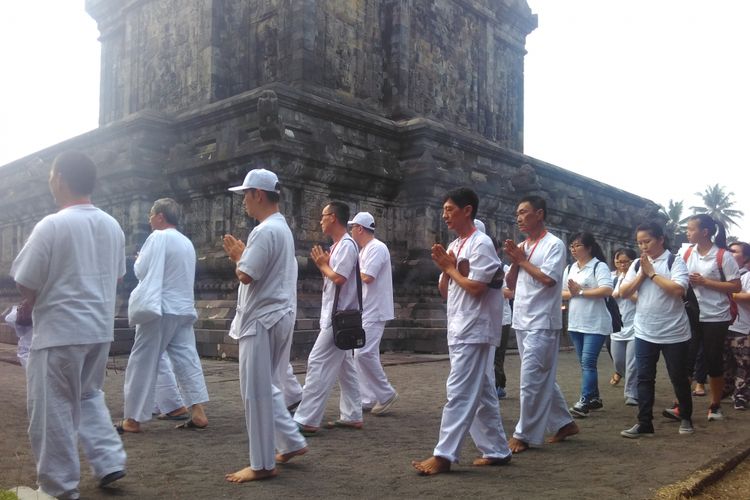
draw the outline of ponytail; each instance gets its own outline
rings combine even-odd
[[[607,261],[606,257],[603,251],[600,246],[596,241],[592,233],[586,232],[580,232],[576,233],[569,238],[569,242],[572,243],[576,241],[580,241],[582,245],[590,250],[591,255],[601,261],[606,263]]]
[[[718,248],[727,249],[726,229],[723,223],[713,218],[707,214],[697,214],[690,217],[689,220],[698,222],[699,229],[708,231],[709,238]]]

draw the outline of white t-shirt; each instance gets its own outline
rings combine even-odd
[[[511,325],[512,321],[512,309],[510,305],[510,300],[503,295],[503,315],[502,326]],[[504,273],[506,276],[510,269],[510,265],[503,265]],[[507,287],[503,285],[503,290],[507,289]]]
[[[630,298],[625,299],[625,298],[620,297],[616,299],[622,319],[623,325],[619,332],[614,332],[610,335],[612,340],[625,341],[633,339],[634,335],[634,320],[636,307],[636,303]],[[619,292],[620,286],[625,274],[618,276],[615,273],[615,283],[614,292]]]
[[[237,264],[239,270],[251,277],[251,284],[239,284],[236,314],[231,326],[229,335],[236,339],[257,334],[257,324],[268,330],[287,314],[292,313],[296,314],[296,299],[298,268],[296,259],[293,235],[283,215],[277,212],[269,216],[253,229],[248,238],[246,247]]]
[[[734,323],[729,326],[729,330],[746,335],[750,333],[750,303],[746,302],[737,302],[739,315]],[[746,293],[750,292],[750,272],[746,271],[741,274],[741,279],[742,293]]]
[[[137,278],[142,281],[153,265],[163,265],[163,278],[161,284],[162,312],[168,314],[197,317],[194,305],[194,284],[196,261],[196,255],[192,242],[174,227],[162,230],[154,230],[145,241],[134,264],[134,271]],[[164,255],[155,255],[162,252]]]
[[[704,286],[693,286],[700,308],[700,322],[722,322],[731,320],[730,305],[729,299],[726,293],[710,289]],[[694,245],[686,262],[689,273],[699,273],[705,278],[720,281],[721,277],[718,269],[717,254],[719,250],[716,244],[712,246],[705,256],[701,256]],[[739,279],[739,268],[731,252],[726,249],[722,259],[722,267],[727,281]]]
[[[502,288],[489,288],[481,297],[474,297],[450,279],[448,286],[447,301],[447,337],[448,345],[485,343],[499,346],[502,324]],[[480,231],[474,231],[467,239],[458,238],[449,245],[448,251],[453,251],[459,264],[464,261],[468,261],[468,279],[487,284],[491,284],[502,264],[489,237]]]
[[[634,321],[634,337],[656,344],[672,344],[689,340],[691,335],[689,322],[682,298],[669,295],[650,279],[646,279],[637,290],[638,296]],[[687,268],[681,258],[676,256],[670,272],[668,264],[669,252],[665,251],[655,259],[651,259],[655,272],[661,276],[671,279],[686,291],[688,287],[688,273]],[[633,281],[637,274],[635,268],[640,259],[636,259],[631,265],[622,283],[628,283]],[[642,272],[639,266],[638,272]]]
[[[329,264],[333,271],[346,278],[345,284],[340,287],[340,291],[337,310],[351,310],[359,308],[357,293],[356,270],[359,249],[354,240],[347,234],[337,243],[332,246]],[[331,314],[335,298],[336,286],[329,278],[324,278],[321,307],[320,326],[322,330],[332,326]]]
[[[531,264],[537,267],[546,275],[555,281],[555,285],[548,287],[536,280],[523,269],[519,269],[515,293],[512,327],[517,330],[557,330],[562,329],[562,276],[564,272],[566,256],[565,244],[557,237],[548,232],[536,245],[530,245],[525,242],[519,244],[519,248],[523,248]]]
[[[17,283],[36,291],[36,302],[32,312],[34,329],[32,350],[58,346],[100,343],[112,341],[114,322],[117,280],[125,274],[124,234],[114,218],[90,204],[70,206],[45,217],[36,225],[24,246],[12,264],[10,274]]]
[[[363,283],[363,321],[370,322],[381,322],[390,320],[394,318],[393,286],[390,254],[386,244],[374,238],[365,247],[360,250],[360,272],[374,278],[371,283]]]
[[[612,318],[606,306],[604,298],[583,297],[575,296],[568,301],[568,330],[582,333],[607,335],[612,333]],[[580,269],[577,261],[566,267],[562,277],[563,290],[568,290],[568,280],[571,279],[580,285],[584,289],[595,289],[601,287],[612,287],[611,273],[607,265],[596,258],[592,258]]]

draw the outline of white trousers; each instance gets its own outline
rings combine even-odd
[[[543,445],[545,431],[553,434],[572,421],[565,399],[559,386],[556,382],[556,375],[559,351],[560,330],[516,330],[517,344],[521,359],[520,382],[520,416],[513,436],[531,446]]]
[[[177,379],[182,390],[186,406],[208,402],[208,396],[201,364],[196,348],[192,317],[165,314],[159,319],[136,326],[135,340],[128,362],[125,375],[124,396],[124,416],[142,423],[151,419],[154,402],[159,360],[162,353],[166,350],[172,362]]]
[[[126,454],[121,440],[113,426],[102,389],[110,343],[103,343],[54,347],[30,351],[27,370],[27,400],[29,420],[29,436],[37,467],[37,481],[42,490],[50,495],[77,498],[80,478],[80,468],[78,447],[79,439],[84,453],[92,468],[94,476],[99,479],[113,472],[125,469]]]
[[[611,350],[615,371],[623,376],[624,382],[624,397],[638,400],[637,387],[637,365],[635,357],[635,343],[634,339],[624,341],[614,340],[611,341]]]
[[[332,328],[321,329],[309,356],[302,400],[294,416],[294,420],[300,424],[315,427],[319,427],[323,418],[327,399],[337,379],[340,387],[340,420],[351,422],[362,422],[362,407],[359,390],[359,384],[353,355],[351,351],[340,350],[334,345]]]
[[[449,347],[451,369],[446,383],[447,401],[443,409],[438,443],[432,454],[457,463],[463,441],[468,431],[483,457],[492,458],[504,458],[511,455],[502,423],[494,378],[494,359],[495,347],[489,344],[457,344]]]
[[[386,322],[363,322],[363,326],[366,336],[366,342],[363,348],[355,350],[355,359],[358,375],[361,399],[363,407],[372,407],[376,403],[384,403],[393,397],[396,392],[388,380],[380,360],[380,342],[382,338]]]
[[[286,406],[288,407],[301,401],[303,392],[302,387],[293,371],[292,363],[288,362],[284,366],[282,364],[275,374],[274,385],[280,388],[283,394]]]
[[[296,451],[306,446],[306,442],[288,411],[282,392],[274,383],[274,374],[289,364],[289,355],[291,347],[294,322],[294,313],[281,318],[269,331],[258,325],[257,334],[239,338],[239,366],[241,395],[244,405],[249,444],[250,467],[254,470],[271,470],[275,468],[275,454]]]
[[[169,413],[185,406],[176,379],[171,361],[166,350],[160,356],[158,366],[157,379],[155,389],[155,405],[153,413],[157,414],[162,413]]]

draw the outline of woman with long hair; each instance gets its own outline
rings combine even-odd
[[[699,328],[694,332],[690,352],[692,360],[699,347],[703,348],[705,362],[710,386],[711,400],[707,417],[709,421],[720,420],[724,418],[720,405],[724,384],[723,352],[728,329],[733,319],[730,310],[730,294],[740,292],[741,288],[738,264],[726,248],[726,234],[724,226],[705,213],[689,217],[687,224],[687,238],[691,245],[682,255],[689,272],[689,281],[697,297],[700,310]],[[678,409],[666,409],[664,415],[675,420],[680,418]]]
[[[727,351],[732,369],[730,374],[731,382],[730,388],[732,392],[735,410],[744,410],[750,400],[750,271],[750,243],[736,242],[729,245],[729,249],[732,253],[740,269],[740,275],[742,290],[734,294],[733,298],[738,307],[739,313],[737,319],[729,328],[727,340]]]
[[[619,331],[611,333],[611,352],[616,373],[624,374],[625,383],[624,392],[625,404],[629,406],[637,406],[637,375],[635,355],[634,328],[633,322],[635,315],[637,293],[633,293],[629,298],[623,298],[620,293],[620,286],[631,264],[637,257],[636,252],[629,248],[620,248],[615,253],[616,274],[614,279],[612,296],[617,302],[622,319],[622,326]]]
[[[599,392],[597,366],[598,357],[607,338],[612,331],[612,319],[604,301],[612,294],[612,277],[603,252],[591,233],[581,232],[570,236],[570,251],[575,260],[564,272],[562,298],[568,301],[568,332],[579,359],[582,375],[580,400],[569,410],[574,417],[582,418],[588,416],[589,412],[604,407]]]

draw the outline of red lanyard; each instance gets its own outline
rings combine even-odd
[[[460,245],[456,254],[456,258],[458,258],[464,245],[477,229],[474,227],[467,237],[462,241]]]
[[[531,258],[539,243],[544,237],[547,234],[546,229],[540,236],[534,245],[527,259],[530,262]],[[529,239],[527,239],[524,246],[528,246]]]

